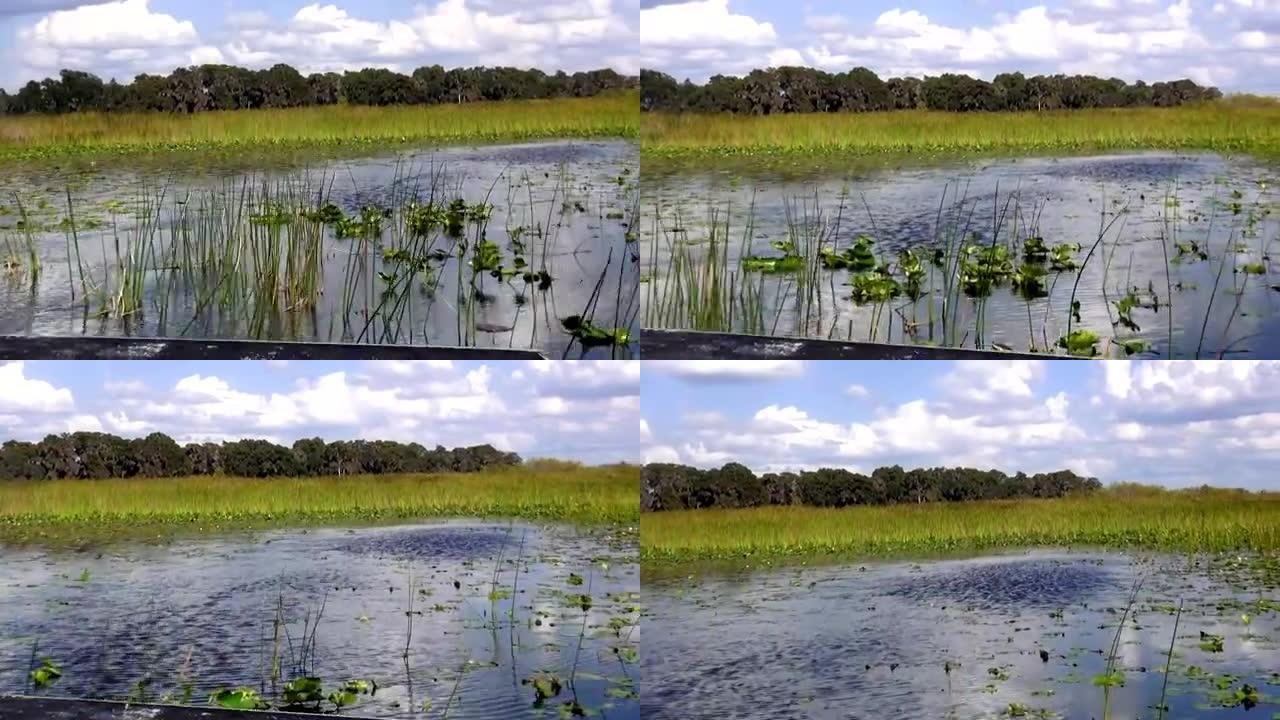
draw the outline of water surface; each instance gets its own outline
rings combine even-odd
[[[1072,329],[1086,328],[1101,336],[1100,352],[1126,341],[1142,341],[1144,355],[1280,357],[1280,296],[1272,252],[1280,231],[1278,168],[1267,161],[1210,154],[1137,153],[1078,157],[936,160],[774,167],[736,162],[646,166],[641,203],[642,278],[647,313],[668,293],[673,247],[704,258],[712,219],[726,227],[728,264],[734,268],[743,255],[778,256],[771,242],[790,239],[801,245],[818,240],[839,251],[851,246],[860,234],[872,237],[879,260],[893,264],[900,249],[927,252],[952,244],[1010,245],[1015,267],[1022,264],[1020,248],[1027,236],[1041,236],[1047,245],[1080,244],[1073,260],[1083,265],[1100,233],[1104,238],[1082,272],[1048,272],[1045,297],[1025,299],[1006,281],[982,302],[960,295],[952,334],[941,330],[942,273],[932,269],[927,285],[939,289],[931,301],[896,298],[873,320],[874,306],[854,304],[847,270],[823,271],[811,292],[798,289],[795,276],[749,273],[737,283],[760,290],[765,332],[810,336],[1045,350],[1066,333],[1073,295],[1080,304]],[[1128,324],[1120,322],[1116,305],[1132,289],[1139,303]],[[1250,263],[1262,263],[1262,275],[1241,271]]]
[[[64,550],[0,547],[0,693],[23,693],[33,650],[61,665],[65,676],[45,692],[62,696],[205,701],[216,689],[246,686],[272,696],[272,656],[278,657],[282,679],[314,674],[331,687],[356,677],[378,682],[376,695],[364,698],[347,714],[391,718],[460,718],[554,717],[562,704],[574,701],[602,717],[639,718],[634,654],[638,647],[638,578],[634,539],[558,526],[450,523],[377,528],[288,531],[183,541],[168,545],[125,544]],[[561,694],[534,708],[535,690],[522,682],[542,671],[563,683]],[[585,611],[580,595],[592,598]]]
[[[581,345],[562,329],[563,317],[588,315],[601,327],[635,329],[638,252],[630,236],[638,185],[638,145],[625,141],[563,141],[528,144],[423,149],[352,158],[285,161],[234,156],[197,164],[182,157],[123,163],[108,160],[13,165],[0,168],[0,258],[10,259],[0,282],[0,333],[177,336],[534,348],[556,357],[630,357],[632,348]],[[461,239],[436,232],[421,243],[393,230],[394,220],[369,238],[339,237],[331,225],[317,238],[318,302],[301,308],[285,287],[276,292],[230,286],[220,273],[201,273],[213,264],[191,247],[209,247],[222,265],[229,216],[237,234],[252,238],[250,251],[234,263],[251,278],[258,264],[288,266],[287,246],[278,259],[268,250],[273,228],[250,220],[280,205],[315,209],[329,202],[353,218],[365,208],[399,212],[413,203],[447,205],[455,199],[492,208],[485,227],[469,226]],[[141,310],[126,312],[103,310],[126,282],[121,260],[132,250],[142,257],[145,301]],[[504,269],[521,273],[496,279],[483,272],[473,282],[471,261],[481,240],[496,242]],[[386,257],[387,251],[412,246],[420,257],[432,254],[430,274],[406,283],[404,265]],[[523,280],[522,272],[545,270],[553,281],[548,288]],[[28,247],[34,244],[41,271],[32,283]],[[283,227],[281,237],[301,245],[313,240]],[[198,228],[210,218],[218,228],[205,234]]]
[[[1113,718],[1155,717],[1176,616],[1179,620],[1166,700],[1171,718],[1270,718],[1280,707],[1280,565],[1273,557],[1267,569],[1251,559],[1040,551],[969,559],[781,569],[645,581],[646,646],[642,670],[649,690],[641,701],[644,718],[726,717],[743,718],[986,718],[1011,717],[1101,718],[1106,704]],[[1113,667],[1122,683],[1105,689],[1094,680],[1104,674],[1123,618]],[[1221,651],[1206,650],[1202,633],[1222,638]],[[1235,698],[1245,684],[1257,689],[1257,701]],[[1139,581],[1135,602],[1126,613],[1135,581]]]

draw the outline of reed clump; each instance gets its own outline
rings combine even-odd
[[[1134,492],[1129,488],[1061,499],[938,503],[886,506],[856,506],[834,509],[793,506],[645,513],[641,521],[641,560],[662,563],[724,560],[749,561],[827,556],[870,557],[1051,546],[1086,546],[1112,548],[1138,548],[1177,552],[1280,551],[1280,493],[1252,493],[1214,489]]]

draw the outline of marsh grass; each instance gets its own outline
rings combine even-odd
[[[981,206],[964,182],[944,185],[926,237],[898,250],[882,247],[874,209],[846,188],[833,201],[818,194],[784,199],[782,224],[765,232],[756,224],[754,199],[745,209],[710,202],[705,219],[692,227],[680,204],[652,206],[648,227],[643,327],[1005,350],[1015,348],[992,340],[993,330],[1004,331],[1005,343],[1016,338],[1028,352],[1121,357],[1155,352],[1140,324],[1166,324],[1164,355],[1176,355],[1173,304],[1185,301],[1175,297],[1175,267],[1207,261],[1213,283],[1204,307],[1191,310],[1199,332],[1194,357],[1240,352],[1252,335],[1230,336],[1233,321],[1247,310],[1241,305],[1252,274],[1269,285],[1271,242],[1263,224],[1272,212],[1265,182],[1247,196],[1237,188],[1226,203],[1215,193],[1204,213],[1181,214],[1175,188],[1166,192],[1155,233],[1126,237],[1131,201],[1103,195],[1094,233],[1084,228],[1068,242],[1042,237],[1041,220],[1047,201],[1023,198],[1019,188],[1003,193],[998,185],[989,206]],[[1164,267],[1144,280],[1111,272],[1116,253],[1131,253],[1134,242],[1158,242]],[[1025,334],[1021,339],[1018,319],[998,329],[988,325],[988,307],[993,300],[1025,308]],[[1217,307],[1226,324],[1219,337],[1205,337],[1219,292],[1235,296],[1230,308]],[[1203,246],[1180,239],[1192,222],[1209,227]],[[1083,325],[1082,308],[1101,305],[1110,326],[1098,325],[1099,312],[1092,313],[1093,327]],[[1086,296],[1081,284],[1087,270],[1100,278]],[[850,225],[870,228],[850,241]]]
[[[638,261],[638,252],[623,240],[624,227],[617,227],[604,269],[588,278],[556,277],[551,271],[574,265],[556,259],[597,250],[587,242],[567,248],[571,217],[595,212],[604,228],[608,209],[622,202],[635,214],[639,202],[634,183],[620,182],[596,191],[582,185],[564,164],[546,181],[552,197],[536,196],[530,174],[499,173],[483,196],[466,201],[462,178],[449,175],[442,164],[399,161],[382,204],[347,210],[333,203],[335,179],[332,175],[249,176],[220,180],[205,188],[180,190],[165,182],[142,181],[127,198],[84,205],[67,186],[61,209],[40,196],[33,208],[17,193],[12,206],[0,205],[0,215],[13,216],[0,224],[9,275],[39,281],[38,237],[65,236],[67,291],[86,319],[111,320],[134,330],[151,324],[159,334],[197,335],[228,332],[253,338],[294,337],[300,327],[350,343],[505,344],[509,347],[541,347],[550,337],[568,334],[561,319],[572,315],[588,326],[631,327],[639,311],[636,284],[627,280]],[[556,284],[574,285],[592,281],[596,290],[577,307],[556,307]],[[499,300],[515,305],[509,326],[479,322]],[[624,329],[595,343],[625,354],[628,341]],[[494,209],[502,200],[506,228],[493,227]],[[616,300],[614,313],[598,312],[605,297]]]
[[[1048,546],[1089,546],[1195,552],[1248,550],[1273,551],[1280,549],[1280,493],[1251,493],[1223,490],[1173,491],[1112,489],[1089,496],[1062,499],[851,507],[830,509],[796,506],[644,513],[641,520],[641,559],[653,563],[723,560],[753,562],[827,556],[850,558],[940,553]]]
[[[635,522],[639,512],[639,467],[623,465],[569,468],[534,465],[480,473],[299,478],[249,479],[216,476],[169,479],[150,479],[17,481],[0,484],[0,540],[75,537],[86,531],[127,534],[134,530],[178,526],[211,527],[249,525],[291,526],[348,521],[383,521],[436,517],[507,517],[594,524]]]
[[[597,97],[465,104],[461,106],[404,106],[382,107],[338,106],[293,109],[216,112],[188,114],[147,113],[40,115],[0,118],[0,160],[36,159],[81,154],[96,155],[258,148],[275,146],[312,147],[518,141],[557,138],[634,137],[638,134],[639,100],[637,91],[607,93]]]
[[[728,114],[687,114],[644,113],[640,121],[643,154],[649,157],[746,154],[779,155],[918,153],[972,153],[993,151],[1022,152],[1158,149],[1197,149],[1239,152],[1280,152],[1280,102],[1255,97],[1174,108],[1108,109],[1013,113],[960,113],[920,111],[791,114],[747,117]]]

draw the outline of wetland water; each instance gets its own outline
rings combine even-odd
[[[638,719],[636,668],[639,578],[634,537],[620,538],[603,531],[581,533],[567,527],[448,523],[366,529],[322,529],[191,540],[164,546],[126,544],[70,550],[0,547],[0,693],[26,691],[33,644],[38,641],[37,657],[55,660],[64,676],[43,693],[63,696],[181,698],[189,685],[191,703],[202,704],[214,690],[246,686],[272,697],[271,671],[277,613],[283,613],[278,652],[284,679],[312,674],[325,680],[325,693],[349,679],[370,679],[379,686],[373,697],[363,697],[347,714],[393,718],[450,718],[556,717],[563,703],[575,701],[598,717]],[[535,708],[535,689],[521,682],[541,672],[563,684],[559,694]],[[408,658],[404,660],[411,573],[414,614]]]
[[[1138,153],[1100,156],[881,162],[856,166],[826,161],[804,168],[739,161],[697,165],[646,162],[641,201],[642,290],[646,327],[688,327],[670,308],[690,304],[674,298],[691,283],[673,262],[673,255],[698,268],[708,254],[713,212],[728,259],[712,264],[738,271],[734,293],[756,295],[724,325],[766,333],[920,343],[1046,350],[1066,334],[1073,290],[1080,305],[1071,329],[1096,332],[1100,354],[1132,340],[1133,351],[1160,357],[1248,353],[1254,357],[1280,357],[1280,266],[1271,255],[1280,232],[1280,165],[1273,161],[1205,154]],[[856,302],[855,275],[875,276],[870,258],[861,273],[816,262],[819,247],[843,254],[865,236],[874,242],[868,249],[901,286],[891,300],[876,299],[877,284],[862,285],[865,295]],[[813,273],[738,270],[742,257],[785,257],[789,240],[798,256],[815,258]],[[911,301],[902,250],[912,250],[919,265],[919,300]],[[1040,237],[1047,254],[1027,263],[1026,239]],[[1068,246],[1063,258],[1078,269],[1054,268],[1054,246]],[[1080,272],[1102,226],[1109,226],[1099,247]],[[980,251],[994,244],[1002,249],[984,265]],[[941,267],[931,262],[934,249],[944,249],[948,257]],[[942,303],[949,296],[951,320],[944,331]],[[976,251],[963,264],[955,261],[966,244]],[[1029,284],[1019,286],[1014,275],[1026,265]],[[973,279],[945,285],[947,274]]]
[[[1178,627],[1166,699],[1170,718],[1271,718],[1280,705],[1280,559],[1191,557],[1039,551],[968,559],[763,570],[644,581],[646,642],[642,671],[648,689],[641,703],[644,718],[728,717],[741,718],[995,718],[1004,717],[1103,718],[1106,704],[1112,718],[1155,718],[1176,616]],[[1142,579],[1131,611],[1126,612],[1135,579]],[[1110,683],[1105,681],[1109,656],[1115,656]],[[1123,617],[1124,625],[1114,654],[1111,647]]]
[[[620,327],[638,341],[638,251],[631,228],[638,203],[638,144],[620,140],[438,148],[301,164],[292,158],[272,168],[238,155],[190,167],[191,160],[71,161],[0,167],[0,333],[180,336],[535,348],[553,357],[633,357],[637,349],[588,339],[588,349],[561,324],[564,318],[583,315],[605,332]]]

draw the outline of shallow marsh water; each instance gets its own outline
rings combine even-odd
[[[32,651],[61,665],[63,677],[42,693],[84,697],[180,699],[190,684],[190,703],[203,704],[214,690],[247,686],[272,697],[271,671],[277,610],[283,608],[279,652],[284,679],[310,674],[323,678],[326,692],[349,679],[370,679],[379,685],[374,697],[364,697],[345,714],[391,718],[460,718],[556,717],[563,703],[575,700],[602,718],[638,718],[636,667],[639,577],[634,540],[604,531],[581,532],[565,527],[451,523],[376,528],[288,531],[181,541],[162,546],[129,543],[67,551],[35,547],[0,547],[0,693],[27,691]],[[561,693],[536,708],[534,687],[521,682],[542,671],[563,683]],[[412,635],[406,638],[412,573]],[[585,612],[579,595],[592,597]]]
[[[1280,705],[1280,559],[1195,557],[1048,550],[954,560],[873,563],[668,576],[644,580],[646,641],[642,671],[648,691],[641,701],[644,718],[724,717],[833,719],[894,717],[965,718],[1035,717],[1058,718],[1156,718],[1175,616],[1178,627],[1166,698],[1166,718],[1271,718]],[[1114,666],[1123,684],[1098,685],[1123,617]],[[1126,614],[1134,579],[1142,579],[1131,611]],[[1246,684],[1257,691],[1248,701],[1236,695]]]
[[[263,159],[260,166],[244,157],[116,163],[111,159],[0,167],[0,256],[15,260],[0,279],[0,333],[182,336],[534,348],[554,357],[631,357],[635,348],[594,345],[586,350],[562,328],[561,318],[588,314],[601,328],[637,329],[638,251],[630,235],[638,192],[638,145],[625,141],[562,142],[426,149],[338,159]],[[367,237],[338,237],[333,226],[283,226],[278,258],[271,243],[274,227],[250,219],[281,206],[315,210],[329,202],[354,219],[368,206],[399,214],[413,203],[446,206],[456,198],[492,208],[483,229],[469,224],[461,238],[446,237],[437,229],[426,242],[395,229],[400,217],[385,219],[382,230]],[[255,264],[285,265],[285,275],[305,276],[312,265],[318,268],[314,304],[303,307],[287,296],[289,288],[259,287]],[[244,255],[231,262],[248,280],[247,287],[228,290],[225,279],[200,275],[220,254],[231,227],[244,243]],[[131,247],[143,264],[144,301],[137,311],[103,312],[101,295],[115,295],[130,282]],[[481,239],[495,242],[499,261],[512,276],[472,278],[472,260]],[[431,269],[408,276],[408,257],[389,259],[386,251],[408,247]],[[549,273],[550,287],[524,281],[515,269]],[[28,247],[34,243],[41,270],[32,283]],[[69,235],[68,189],[75,215],[74,242]],[[300,248],[317,250],[290,256],[289,240]],[[24,213],[35,240],[24,232]]]
[[[1025,299],[1006,279],[981,303],[960,293],[953,333],[944,337],[940,328],[942,292],[933,292],[934,316],[929,316],[929,292],[917,303],[899,295],[874,320],[875,305],[853,302],[848,270],[822,270],[811,291],[797,288],[796,274],[740,273],[734,292],[749,287],[760,292],[764,332],[845,339],[1049,350],[1066,331],[1073,290],[1081,307],[1071,330],[1086,328],[1101,337],[1100,349],[1138,340],[1147,356],[1228,356],[1280,357],[1280,267],[1271,256],[1280,233],[1280,166],[1274,161],[1206,154],[1138,153],[1097,156],[1005,159],[996,158],[808,163],[811,168],[731,160],[690,164],[646,163],[641,199],[642,292],[646,325],[672,326],[653,310],[668,290],[673,249],[705,258],[712,212],[727,243],[728,267],[736,269],[742,256],[780,256],[770,244],[798,234],[844,251],[861,235],[871,236],[878,261],[894,265],[899,251],[910,248],[924,255],[955,237],[955,243],[1008,246],[1014,268],[1023,265],[1021,247],[1028,236],[1042,236],[1046,245],[1080,244],[1073,261],[1082,265],[1102,226],[1110,226],[1083,272],[1047,272],[1044,297]],[[1119,322],[1116,304],[1133,288],[1139,306],[1129,314],[1134,326]],[[940,290],[942,273],[926,264],[928,289]],[[1261,263],[1261,275],[1242,271],[1250,263]]]

